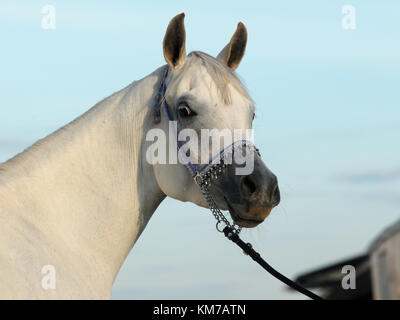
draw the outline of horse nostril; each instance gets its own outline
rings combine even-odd
[[[257,188],[255,183],[252,180],[250,176],[250,175],[243,177],[241,187],[244,192],[251,195],[252,194],[256,191]]]

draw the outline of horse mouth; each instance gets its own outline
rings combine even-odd
[[[264,220],[257,220],[255,217],[254,219],[248,218],[246,216],[246,218],[238,214],[229,203],[225,197],[224,197],[230,214],[233,220],[237,225],[241,227],[252,228],[258,226]]]

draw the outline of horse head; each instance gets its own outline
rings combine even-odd
[[[158,98],[162,103],[165,98],[165,109],[157,109],[154,117],[155,129],[167,132],[171,135],[171,122],[175,123],[176,137],[166,139],[167,149],[166,163],[153,163],[155,176],[161,190],[168,196],[183,201],[189,201],[204,207],[208,206],[201,189],[193,178],[193,172],[187,169],[188,164],[170,163],[171,155],[184,143],[185,148],[183,153],[189,158],[190,165],[195,164],[195,168],[201,168],[201,164],[207,163],[224,149],[221,145],[222,139],[225,146],[233,146],[237,140],[237,132],[251,132],[255,111],[254,103],[235,72],[245,53],[247,38],[247,31],[244,23],[239,23],[235,32],[230,41],[215,58],[207,54],[196,51],[186,55],[186,34],[184,24],[184,13],[173,18],[169,24],[163,42],[163,51],[167,66],[168,73],[163,73],[165,78],[160,81],[161,88],[165,86]],[[220,166],[219,176],[208,186],[208,192],[212,195],[217,207],[222,210],[229,210],[231,217],[238,226],[253,227],[264,221],[274,207],[279,204],[280,195],[277,178],[267,167],[261,158],[259,152],[252,152],[251,163],[246,163],[251,170],[244,170],[243,164],[233,160],[229,165]],[[231,147],[231,154],[245,152],[246,144],[240,143],[238,148]],[[215,140],[216,133],[220,134]],[[211,178],[215,175],[211,171]],[[212,133],[208,135],[203,132]]]

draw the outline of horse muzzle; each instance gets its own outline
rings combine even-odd
[[[258,152],[254,152],[254,164],[252,172],[245,175],[241,175],[237,172],[238,165],[234,164],[228,165],[223,173],[214,181],[210,184],[209,189],[210,193],[214,196],[216,202],[221,209],[228,209],[233,220],[239,226],[250,228],[258,225],[265,220],[270,213],[272,209],[278,205],[280,201],[280,194],[277,177],[267,167],[262,160]]]

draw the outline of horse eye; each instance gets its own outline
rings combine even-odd
[[[192,110],[190,108],[187,104],[183,103],[182,104],[178,106],[178,111],[180,116],[183,118],[191,117],[196,115],[196,113]]]

